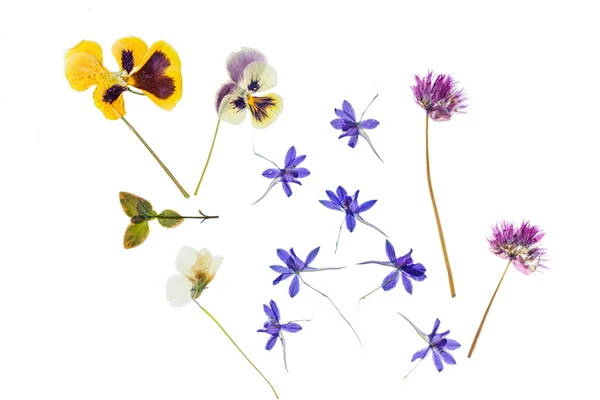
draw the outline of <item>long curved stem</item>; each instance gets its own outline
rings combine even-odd
[[[147,149],[152,155],[171,179],[181,192],[185,198],[189,198],[190,196],[176,179],[163,162],[159,158],[155,153],[136,130],[124,117],[120,117],[128,127],[138,138]]]
[[[446,246],[439,215],[435,199],[431,180],[430,167],[429,152],[429,148],[428,127],[429,117],[426,113],[426,166],[428,186],[430,194],[432,204],[436,220],[439,235],[444,258],[447,270],[448,277],[451,294],[452,298],[456,296],[453,278]]]
[[[217,136],[219,128],[220,122],[220,118],[217,123],[214,135],[209,152],[208,157],[199,181],[194,194],[196,197],[198,194],[199,189],[202,182],[205,174],[212,155],[213,150]]]
[[[482,319],[471,346],[468,355],[469,359],[470,358],[474,350],[479,337],[483,326],[485,322],[489,311],[497,293],[504,278],[505,274],[506,274],[511,263],[510,259],[499,282],[490,301]]]
[[[270,382],[262,373],[252,362],[241,349],[226,331],[223,327],[215,318],[210,312],[203,307],[194,299],[194,301],[208,316],[215,323],[234,345],[252,366],[263,378],[267,382],[271,388],[276,397],[279,398],[278,394],[273,386]]]

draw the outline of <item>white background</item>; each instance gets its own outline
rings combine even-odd
[[[594,2],[418,2],[393,5],[387,2],[207,2],[193,6],[183,2],[13,2],[0,7],[0,95],[2,247],[0,262],[0,399],[273,398],[270,389],[198,307],[171,308],[165,298],[165,283],[174,272],[175,256],[183,244],[225,256],[221,269],[201,300],[275,385],[282,399],[369,398],[541,398],[547,396],[590,398],[597,372],[598,203],[598,30]],[[278,121],[266,130],[254,130],[247,119],[240,127],[223,123],[201,194],[186,201],[122,121],[107,121],[93,103],[92,92],[73,92],[64,77],[64,52],[82,39],[95,40],[103,47],[106,67],[117,70],[109,48],[117,38],[136,35],[149,44],[162,38],[175,47],[182,61],[183,98],[171,113],[161,110],[148,99],[125,93],[127,117],[189,191],[193,192],[206,157],[217,118],[213,107],[214,93],[227,78],[224,59],[243,45],[262,50],[278,72],[279,83],[272,91],[283,96],[285,108]],[[338,186],[361,191],[359,201],[380,200],[363,216],[386,232],[400,255],[413,248],[414,260],[427,266],[427,280],[415,284],[412,297],[401,287],[372,295],[355,315],[358,298],[381,283],[388,270],[378,265],[354,267],[354,262],[385,258],[384,236],[360,224],[352,234],[343,231],[338,255],[332,252],[342,215],[317,203]],[[430,124],[432,175],[455,278],[458,297],[451,299],[426,183],[424,156],[424,111],[415,105],[409,85],[429,69],[454,75],[469,97],[467,112],[447,122]],[[546,231],[550,271],[526,277],[512,268],[506,276],[472,359],[465,355],[506,262],[489,253],[486,240],[491,225],[500,220],[529,220]],[[149,199],[158,211],[169,207],[188,215],[199,209],[221,217],[202,224],[189,220],[171,231],[152,221],[149,239],[137,249],[123,250],[122,237],[128,221],[119,204],[118,191],[128,191]],[[349,266],[344,270],[307,275],[308,282],[331,296],[360,331],[364,354],[350,331],[326,300],[303,286],[294,300],[287,295],[288,282],[272,287],[277,248],[293,247],[303,258],[313,247],[322,246],[314,267]],[[412,354],[425,344],[396,312],[403,312],[428,334],[436,317],[464,347],[454,352],[457,364],[437,373],[430,356],[403,382]],[[360,113],[377,91],[380,95],[365,116],[382,122],[370,135],[385,163],[378,161],[363,140],[352,150],[328,123],[343,100],[349,100]],[[271,165],[252,154],[252,142],[260,153],[281,164],[289,146],[295,145],[311,173],[288,199],[279,185],[260,204],[251,205],[269,185],[260,173]],[[270,353],[263,349],[269,335],[256,332],[266,319],[261,307],[271,299],[277,300],[284,320],[312,317],[301,332],[287,335],[289,374],[284,371],[280,343]]]

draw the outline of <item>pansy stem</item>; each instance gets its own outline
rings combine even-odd
[[[278,394],[273,386],[270,382],[262,373],[251,361],[236,343],[226,331],[223,327],[215,318],[210,312],[203,307],[194,299],[194,301],[208,316],[221,330],[229,339],[240,352],[252,366],[263,378],[267,382],[271,388],[276,397],[279,398]]]
[[[495,290],[486,310],[480,324],[472,343],[468,355],[469,359],[470,358],[474,350],[481,332],[483,326],[486,320],[489,311],[497,293],[511,263],[510,259]]]
[[[214,135],[209,152],[206,162],[199,181],[194,194],[196,197],[198,194],[198,192],[202,182],[205,174],[212,155],[219,128],[220,122],[220,118],[217,123]]]
[[[186,199],[190,197],[189,195],[181,185],[176,179],[166,166],[159,158],[155,153],[136,130],[124,117],[120,117],[129,128],[137,137],[152,155],[175,184]]]
[[[431,178],[430,170],[429,147],[428,124],[430,115],[426,114],[426,167],[428,186],[430,194],[432,204],[436,220],[439,235],[444,258],[447,270],[448,277],[451,294],[452,297],[455,297],[456,295],[452,273],[448,256],[446,246],[439,215],[434,195]]]

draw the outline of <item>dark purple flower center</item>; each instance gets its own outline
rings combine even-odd
[[[164,100],[170,97],[175,91],[174,79],[172,77],[164,75],[165,71],[172,64],[166,54],[160,51],[155,51],[144,65],[136,72],[132,76],[135,80],[135,86],[150,93],[159,99]]]
[[[232,101],[232,103],[238,112],[239,112],[245,109],[246,105],[246,100],[242,97],[237,97],[236,99]]]
[[[248,86],[248,91],[255,92],[260,88],[259,80],[254,78],[253,78]]]
[[[133,52],[130,50],[122,50],[121,59],[122,65],[124,70],[126,70],[128,74],[129,73],[131,72],[134,66],[134,61]]]
[[[102,98],[103,101],[109,104],[111,104],[127,89],[125,88],[127,87],[116,84],[106,90]]]

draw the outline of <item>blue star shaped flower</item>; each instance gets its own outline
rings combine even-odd
[[[310,171],[308,169],[301,167],[297,167],[305,160],[306,155],[297,156],[296,150],[293,145],[286,154],[284,168],[279,168],[275,163],[263,156],[255,152],[256,155],[272,163],[277,168],[270,168],[265,170],[262,174],[266,178],[273,179],[266,191],[254,204],[256,204],[266,196],[273,186],[280,182],[282,183],[283,190],[289,198],[292,194],[291,183],[302,185],[298,179],[306,177],[310,175]]]

